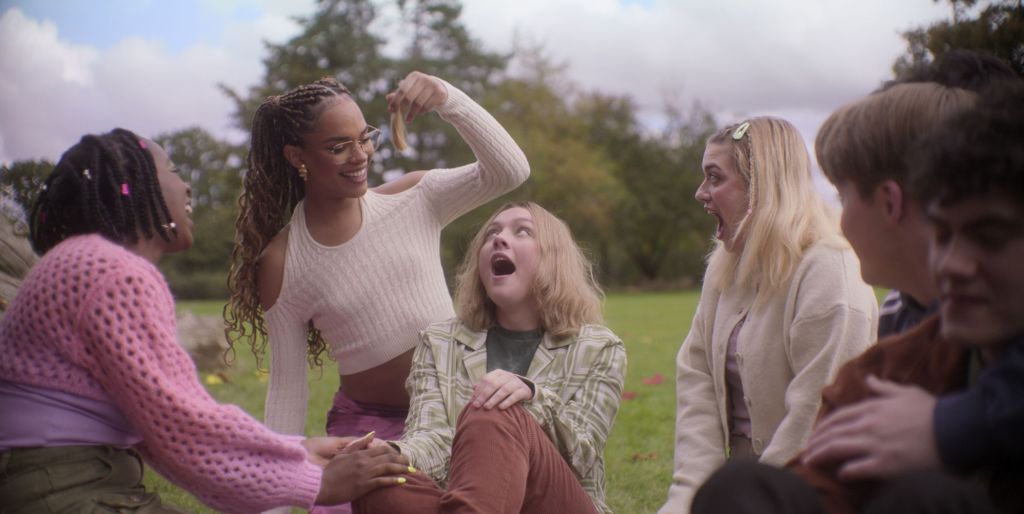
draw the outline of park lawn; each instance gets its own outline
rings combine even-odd
[[[613,511],[624,514],[656,511],[666,496],[672,470],[675,406],[674,393],[675,355],[688,329],[700,294],[696,291],[668,293],[626,293],[609,295],[606,305],[607,324],[621,337],[627,347],[628,365],[625,390],[631,399],[623,401],[606,449],[607,500]],[[259,371],[249,348],[239,348],[230,367],[220,375],[202,377],[207,388],[218,400],[237,404],[258,419],[262,419],[267,376]],[[339,382],[332,362],[328,361],[322,374],[315,371],[310,372],[310,408],[307,418],[307,435],[322,435],[327,411]],[[215,512],[147,468],[146,486],[152,490],[159,492],[165,503],[193,512]],[[179,307],[203,315],[220,315],[221,302],[180,302]]]

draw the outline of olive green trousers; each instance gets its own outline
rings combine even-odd
[[[142,484],[143,468],[139,454],[131,449],[121,449],[105,446],[64,446],[60,447],[18,448],[0,453],[0,509],[4,514],[41,513],[100,513],[179,514],[183,511],[163,506],[157,494],[147,492]]]

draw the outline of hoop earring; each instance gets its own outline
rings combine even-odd
[[[304,182],[307,180],[308,170],[303,162],[298,169],[298,174],[300,177]]]

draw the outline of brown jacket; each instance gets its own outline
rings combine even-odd
[[[967,348],[943,342],[939,337],[939,317],[933,316],[908,332],[884,339],[857,358],[849,362],[841,368],[835,381],[823,390],[819,419],[843,406],[854,404],[871,397],[864,380],[870,374],[883,379],[904,384],[914,384],[936,396],[963,389],[966,383],[970,352]],[[800,462],[803,452],[786,465],[818,491],[830,514],[847,514],[858,511],[877,485],[877,481],[839,482],[835,467],[823,468],[806,466]]]

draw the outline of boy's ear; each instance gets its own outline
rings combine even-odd
[[[301,150],[297,145],[284,145],[283,153],[286,160],[297,170],[303,164],[302,159]]]
[[[900,222],[906,214],[906,197],[902,186],[894,180],[888,179],[880,183],[875,190],[875,200],[881,202],[885,209],[886,216],[894,223]]]

